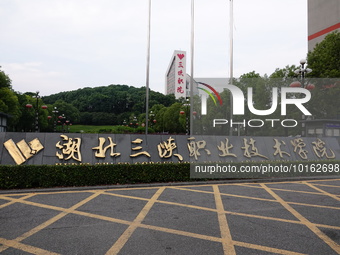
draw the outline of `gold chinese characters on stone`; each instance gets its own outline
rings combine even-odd
[[[60,141],[56,144],[56,146],[61,152],[62,153],[56,152],[56,156],[60,159],[69,160],[69,159],[73,159],[77,161],[81,162],[82,158],[80,148],[81,142],[81,138],[69,138],[69,137],[65,135],[61,135],[62,140],[64,141],[62,145]]]

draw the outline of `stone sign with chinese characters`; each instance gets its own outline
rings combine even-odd
[[[0,133],[0,165],[20,165],[27,164],[31,165],[54,164],[108,164],[150,162],[231,162],[254,161],[273,161],[277,160],[288,161],[327,160],[340,159],[340,148],[338,140],[333,137],[255,137],[201,136],[167,135],[119,134],[85,134],[67,133],[63,134],[51,133]]]

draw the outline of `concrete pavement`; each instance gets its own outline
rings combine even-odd
[[[48,190],[41,192],[11,192],[1,191],[0,196],[0,254],[161,254],[314,254],[340,254],[340,179],[309,180],[273,182],[218,183],[201,185],[144,187],[130,188],[118,188],[70,190]]]

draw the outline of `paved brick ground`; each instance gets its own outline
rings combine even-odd
[[[323,254],[340,254],[340,179],[323,179],[319,180],[286,182],[222,184],[179,186],[166,186],[143,188],[105,189],[73,191],[58,191],[18,193],[0,193],[0,254],[158,254]]]

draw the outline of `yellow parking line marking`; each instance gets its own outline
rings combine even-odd
[[[49,205],[37,203],[35,202],[27,201],[21,198],[15,198],[5,197],[2,199],[4,199],[20,203],[28,205],[30,205],[42,208],[54,210],[59,211],[63,211],[67,210],[65,208]]]
[[[103,189],[106,191],[122,191],[139,190],[155,190],[155,191],[164,186],[155,186],[153,187],[133,187],[119,188],[115,188]]]
[[[116,254],[120,251],[131,236],[138,226],[145,218],[148,213],[159,197],[165,189],[165,187],[162,187],[158,189],[158,190],[144,207],[135,219],[115,243],[107,252],[106,254]]]
[[[151,199],[147,198],[140,197],[134,196],[130,196],[121,194],[113,193],[104,192],[103,194],[117,197],[132,199],[145,201],[149,201]]]
[[[288,223],[299,224],[303,224],[299,221],[295,220],[291,220],[279,218],[264,216],[251,214],[228,211],[225,211],[226,214],[251,218],[254,218],[268,220],[276,221]]]
[[[331,209],[340,210],[340,207],[329,206],[319,205],[314,204],[310,204],[295,202],[291,202],[285,201],[289,204],[296,205],[300,205],[310,207],[315,207],[320,208]]]
[[[280,218],[271,217],[259,215],[250,214],[246,213],[235,212],[231,211],[226,211],[225,209],[224,213],[232,215],[248,217],[252,218],[256,218],[270,220],[283,222],[290,223],[299,224],[303,224],[299,221],[295,220],[291,220]],[[157,199],[157,203],[159,203],[173,205],[185,207],[202,210],[214,212],[217,212],[217,209],[214,209],[206,207],[197,206],[184,204],[173,202],[158,200]]]
[[[180,190],[188,191],[193,192],[199,193],[210,194],[214,194],[214,192],[213,191],[197,190],[192,189],[183,187],[168,187],[169,189]]]
[[[276,188],[270,187],[272,191],[273,190],[282,191],[293,192],[309,194],[322,195],[327,195],[322,193],[317,192],[305,191],[296,190],[288,189]],[[335,187],[340,188],[340,186],[326,185],[318,184],[314,184],[312,185],[319,186],[324,186]],[[244,184],[238,184],[239,186],[252,187],[262,189],[262,187],[251,186]],[[308,184],[307,180],[304,184],[306,185]],[[303,184],[301,183],[299,182],[298,184]],[[269,184],[268,182],[267,184]],[[271,184],[273,184],[272,182]],[[281,185],[281,182],[280,183]]]
[[[102,193],[104,192],[100,191],[97,191],[96,193],[83,200],[69,208],[65,209],[59,214],[53,217],[39,225],[35,227],[29,231],[14,239],[13,241],[18,242],[20,242],[29,237],[35,234],[41,230],[52,224],[65,216],[70,213],[71,213],[81,206],[93,199]],[[0,247],[0,252],[4,251],[7,248],[3,247]]]
[[[71,212],[74,214],[87,217],[98,219],[110,222],[122,224],[126,225],[130,225],[132,222],[130,221],[114,218],[106,216],[96,214],[85,212],[75,210],[75,211]]]
[[[322,240],[327,244],[335,251],[340,254],[340,246],[331,239],[321,231],[312,223],[304,217],[279,196],[277,194],[264,184],[261,184],[262,187],[278,201],[290,212],[306,226],[313,232]]]
[[[277,203],[277,201],[272,199],[261,198],[253,197],[238,195],[231,194],[227,193],[221,193],[222,196],[230,196],[232,197],[241,198],[255,200],[261,201],[272,202]]]
[[[174,205],[183,207],[196,209],[201,210],[216,212],[217,210],[212,208],[199,206],[193,205],[185,204],[174,202],[159,200],[158,200],[155,202],[163,204]]]
[[[250,199],[264,201],[273,202],[277,203],[278,201],[271,199],[253,197],[238,195],[226,193],[220,193],[224,196],[228,196],[240,198]],[[169,189],[182,190],[186,191],[202,193],[209,194],[213,194],[215,193],[209,191],[193,190],[185,188],[179,187],[166,187]],[[106,195],[110,195],[120,197],[142,200],[148,201],[150,199],[140,197],[130,196],[120,194],[112,193],[107,193],[105,192]],[[318,195],[326,195],[326,194],[314,192],[309,192],[290,190],[286,190],[282,189],[270,188],[273,190],[279,190],[291,192],[295,192],[311,194]],[[293,202],[287,202],[291,204],[295,203],[299,205],[313,206],[334,209],[340,209],[340,208],[334,207],[323,206],[308,204]],[[262,187],[255,187],[258,188],[262,189]],[[158,201],[161,202],[163,201]]]
[[[310,180],[307,182],[326,182],[329,181],[327,182],[334,181],[340,181],[340,179],[325,179],[323,180]]]
[[[2,208],[14,203],[20,203],[58,211],[60,211],[59,214],[27,232],[14,240],[0,239],[0,241],[4,246],[0,248],[0,252],[4,249],[11,247],[35,254],[54,254],[47,251],[31,246],[20,243],[24,239],[38,232],[59,219],[70,213],[121,224],[128,225],[127,229],[110,249],[107,254],[116,254],[122,249],[133,233],[138,227],[173,234],[210,241],[222,243],[224,251],[233,252],[230,254],[235,254],[235,246],[239,246],[247,248],[271,252],[281,254],[302,254],[279,249],[243,242],[233,241],[229,228],[226,215],[230,214],[235,215],[265,219],[290,223],[306,225],[310,229],[320,238],[336,251],[339,252],[339,245],[335,243],[320,231],[317,227],[322,227],[332,229],[340,229],[340,227],[320,224],[315,224],[310,222],[297,212],[289,205],[293,204],[330,209],[340,209],[336,207],[316,205],[292,202],[287,202],[280,198],[274,191],[280,189],[270,188],[263,184],[258,184],[259,186],[251,186],[251,188],[260,188],[265,190],[275,198],[273,199],[267,199],[237,195],[220,193],[219,186],[234,185],[246,186],[248,184],[211,184],[209,185],[198,185],[201,186],[209,186],[213,188],[213,192],[183,188],[185,186],[177,187],[162,187],[156,188],[152,187],[138,188],[109,189],[97,190],[48,192],[44,193],[30,193],[16,194],[0,195],[2,199],[10,201],[0,206]],[[142,222],[155,203],[162,203],[215,212],[217,213],[222,238],[172,229],[168,228],[142,224]],[[137,200],[148,201],[142,210],[135,219],[134,221],[127,221],[85,212],[77,211],[77,208],[90,201],[91,196],[95,197],[98,192],[102,194]],[[222,201],[222,196],[228,196],[239,197],[248,199],[263,200],[273,202],[280,203],[299,220],[297,221],[235,212],[225,211]],[[159,200],[158,199],[161,193],[163,193],[159,191],[167,188],[210,194],[214,194],[215,199],[216,209],[192,205]],[[70,193],[80,193],[78,192],[95,193],[88,198],[69,208],[64,208],[27,201],[25,199],[31,196],[43,194]],[[105,192],[108,191],[131,190],[158,190],[151,199],[125,195]],[[315,187],[322,184],[310,183],[305,180],[302,184],[312,187],[321,193],[290,190],[282,190],[287,191],[331,196],[338,200],[338,196],[329,193]],[[109,253],[115,246],[120,249],[115,252]],[[23,194],[28,197],[14,198],[15,195],[22,196]],[[302,217],[297,217],[291,210],[292,210]],[[197,187],[197,185],[191,185],[185,187]],[[297,183],[295,182],[285,182],[288,183]],[[282,204],[282,200],[286,205]],[[268,190],[272,191],[271,194]],[[273,196],[274,193],[277,197]]]
[[[340,227],[338,226],[333,226],[329,225],[321,224],[314,223],[315,226],[318,227],[323,228],[327,228],[331,229],[340,230]]]
[[[288,188],[286,189],[270,187],[271,190],[284,191],[293,192],[309,194],[323,195],[325,194],[321,194],[317,192],[306,191],[296,190],[288,189]],[[249,187],[251,186],[239,184],[239,186],[242,186]],[[298,184],[302,184],[307,185],[305,184],[309,182],[304,183],[300,182],[302,183],[299,182]],[[263,187],[258,187],[252,186],[255,188],[263,189],[261,188]],[[276,184],[274,183],[262,183],[265,184]],[[336,186],[336,187],[340,187],[340,186]],[[281,184],[281,183],[282,182],[278,183]],[[325,186],[327,186],[326,184]]]
[[[330,185],[326,184],[312,183],[313,185],[318,186],[331,187],[336,188],[340,188],[340,185]]]
[[[50,252],[52,251],[47,251],[43,249],[29,245],[20,243],[20,242],[13,240],[8,240],[0,237],[0,243],[8,247],[10,247],[24,251],[29,253],[41,255],[58,255],[58,253]]]
[[[269,187],[273,190],[280,191],[292,192],[301,193],[315,195],[323,195],[325,194],[321,194],[317,192],[306,191],[294,190],[287,189],[275,188]]]
[[[220,193],[223,195],[235,197],[250,199],[258,200],[262,201],[277,202],[276,200],[263,198],[253,197],[246,196],[233,194],[227,193]],[[284,189],[274,188],[270,188],[273,190],[289,192],[293,192],[300,193],[316,195],[326,195],[326,194],[318,192],[313,192],[294,190]],[[208,191],[192,190],[180,187],[170,187],[168,188],[175,189],[189,191],[198,192],[200,193],[213,194],[213,192]],[[253,187],[256,188],[262,189],[262,187]],[[240,184],[240,185],[237,186],[245,186]],[[247,186],[245,187],[249,187],[251,186]],[[303,183],[298,183],[301,184]],[[220,184],[219,186],[221,186]]]
[[[150,225],[143,224],[139,224],[138,227],[167,233],[179,235],[187,237],[190,237],[204,240],[218,242],[222,243],[222,238],[218,237],[211,236],[200,234],[190,232],[179,230],[162,227]]]
[[[101,194],[102,193],[101,191],[97,191],[97,192],[85,199],[76,204],[69,208],[65,209],[65,211],[55,216],[36,227],[17,238],[14,240],[21,241],[30,236],[34,234],[52,224],[65,216],[70,213],[71,213],[81,206],[90,201]]]
[[[236,253],[232,238],[228,224],[223,204],[219,188],[217,185],[213,185],[215,200],[218,217],[218,221],[220,226],[220,230],[222,239],[222,243],[224,252],[224,254],[234,254],[236,255]]]
[[[223,239],[218,237],[208,236],[200,234],[172,229],[165,228],[163,227],[159,227],[150,225],[140,224],[139,227],[168,233],[173,234],[200,239],[210,241],[222,243]],[[234,241],[232,241],[235,246],[239,246],[247,248],[271,252],[279,254],[294,255],[304,255],[303,253],[299,253],[291,251],[280,249],[263,246],[259,245],[242,242],[232,240]]]
[[[326,195],[335,199],[338,201],[340,201],[340,199],[335,195],[327,192],[317,187],[316,187],[312,184],[306,182],[305,184],[314,189],[324,194],[325,195]]]
[[[297,224],[303,224],[302,222],[295,220],[291,220],[279,218],[265,216],[243,213],[228,211],[223,211],[227,214],[246,217],[263,219],[283,222]],[[128,225],[129,225],[133,222],[103,216],[89,213],[80,211],[75,211],[72,213],[80,215],[99,219],[113,222]],[[215,209],[210,208],[191,205],[184,204],[180,203],[165,201],[160,200],[156,200],[157,203],[159,203],[179,206],[196,209],[200,210],[204,210],[213,212],[217,212],[217,210]],[[314,224],[317,226],[327,228],[335,229],[339,229],[340,231],[340,227],[328,225],[320,224]],[[328,209],[328,208],[333,209],[339,209],[340,211],[340,208],[331,208],[333,207],[320,206],[320,207]],[[308,204],[301,204],[307,206],[311,206]],[[300,205],[300,203],[294,203],[292,204],[296,204]],[[143,224],[140,226],[143,227]]]
[[[53,191],[51,188],[51,191],[47,191],[34,193],[32,195],[48,194],[71,193],[95,193],[98,189],[78,190],[73,191],[75,190]],[[114,191],[135,190],[143,190],[147,189],[148,190],[157,189],[163,186],[157,186],[153,187],[136,187],[114,188],[104,188],[100,190],[109,191]],[[256,182],[250,182],[246,183],[225,183],[217,184],[215,185],[222,186],[230,186],[234,185],[250,187],[255,188],[260,188],[260,183]],[[207,184],[199,185],[193,184],[191,185],[171,186],[166,188],[193,187],[203,187],[212,186],[215,184]],[[328,179],[324,180],[310,180],[305,182],[312,182],[312,183],[316,185],[327,185],[325,184],[313,183],[314,182],[321,182],[340,181],[340,179]],[[3,196],[12,196],[31,195],[32,193],[33,192],[22,192],[24,193],[17,194],[17,193],[13,194],[9,193],[5,194],[0,194],[0,198]],[[284,181],[286,182],[276,182],[278,183],[296,183],[298,184],[302,182],[300,181]],[[275,182],[261,182],[264,184],[272,184],[277,183]],[[334,185],[330,185],[328,186],[340,187],[340,185],[338,186]],[[193,191],[192,189],[189,190]]]
[[[250,199],[264,201],[273,202],[277,203],[277,201],[273,199],[269,199],[254,197],[245,196],[241,195],[226,193],[219,193],[224,196],[229,196],[233,197],[242,198]],[[210,194],[214,194],[214,192],[204,191],[195,190],[191,190],[183,188],[175,187],[169,187],[172,189],[176,189],[180,190],[191,191],[201,193]]]
[[[284,184],[287,183],[297,184],[303,182],[300,180],[294,180],[290,181],[285,181],[271,182],[273,181],[265,182],[261,182],[261,184],[265,184],[265,185],[269,184],[280,183]],[[340,181],[340,179],[319,179],[317,180],[305,180],[308,182],[317,182],[321,181],[323,182],[336,181]]]
[[[253,249],[260,250],[264,251],[278,254],[293,255],[305,255],[304,253],[300,253],[286,250],[273,248],[265,246],[248,243],[241,242],[237,241],[234,241],[234,244],[237,246],[241,246],[241,247]]]
[[[262,187],[259,187],[261,186],[257,183],[251,184],[253,183],[237,183],[239,184],[235,184],[235,185],[254,188],[262,189]]]
[[[208,187],[208,186],[212,187],[214,185],[215,185],[215,184],[191,184],[189,185],[180,185],[176,186],[176,185],[171,186],[167,186],[167,188],[181,187],[186,188],[204,187]],[[232,183],[228,184],[230,183],[221,184],[223,183],[219,184],[217,184],[216,185],[233,185]]]
[[[136,226],[142,228],[158,231],[174,234],[190,237],[192,237],[205,240],[217,242],[222,242],[221,238],[199,234],[178,230],[150,225],[145,224],[141,223],[139,224],[135,223]],[[89,217],[107,221],[126,225],[130,225],[129,226],[133,224],[133,222],[109,217],[79,211],[75,211],[72,213],[76,214]]]
[[[15,203],[18,203],[15,201],[12,201],[8,202],[4,204],[0,205],[0,209]],[[29,194],[25,196],[20,199],[26,199],[35,195],[36,194]]]

